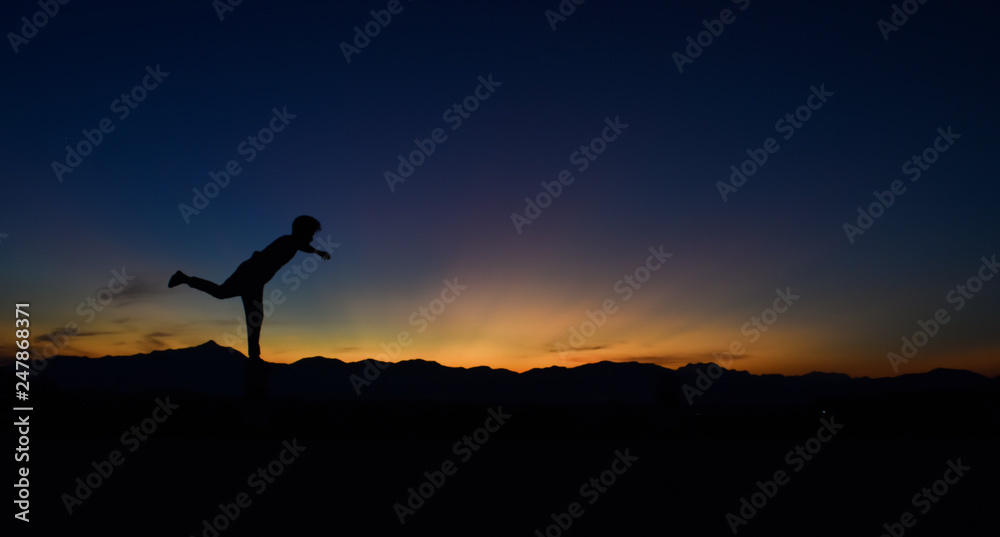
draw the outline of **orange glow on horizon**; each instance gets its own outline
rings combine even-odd
[[[262,328],[263,359],[285,364],[316,355],[354,363],[372,358],[390,362],[424,358],[453,368],[486,366],[519,372],[553,366],[569,367],[603,361],[639,361],[675,369],[690,363],[716,362],[726,367],[761,374],[802,375],[813,371],[845,373],[852,376],[882,377],[927,371],[941,367],[970,370],[989,376],[1000,374],[996,361],[1000,347],[949,347],[936,341],[894,372],[886,357],[896,340],[883,338],[844,340],[840,335],[853,329],[848,323],[835,326],[800,315],[783,314],[766,330],[754,336],[742,329],[749,318],[770,302],[769,297],[760,305],[757,298],[720,316],[716,292],[671,288],[668,280],[629,301],[618,300],[613,314],[597,314],[606,298],[616,298],[611,285],[595,287],[584,297],[571,286],[548,286],[537,283],[475,284],[436,315],[420,316],[420,309],[440,294],[441,281],[387,301],[374,303],[350,296],[333,307],[314,294],[301,293],[274,309]],[[246,353],[242,309],[237,300],[224,301],[178,292],[159,295],[156,300],[115,303],[91,323],[80,323],[83,332],[58,349],[60,354],[95,357],[139,354],[159,350],[197,346],[210,340]],[[720,354],[742,349],[743,356],[727,365]],[[64,318],[81,320],[72,310]],[[46,342],[35,341],[39,351]]]

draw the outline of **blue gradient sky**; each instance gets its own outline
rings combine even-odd
[[[386,3],[243,2],[220,21],[210,2],[69,3],[17,51],[3,50],[5,123],[2,135],[5,207],[0,223],[4,303],[30,302],[35,344],[74,321],[82,330],[59,346],[61,353],[100,356],[191,346],[212,339],[246,352],[236,330],[243,315],[239,300],[218,301],[186,287],[166,289],[168,276],[177,269],[221,283],[249,255],[288,231],[293,217],[310,213],[324,224],[320,236],[341,245],[307,279],[275,278],[267,289],[283,296],[263,326],[263,357],[276,362],[320,355],[352,361],[374,356],[406,330],[413,340],[391,359],[425,358],[456,366],[486,365],[517,370],[609,360],[647,360],[671,367],[710,359],[739,341],[747,351],[732,367],[760,373],[803,373],[815,370],[882,376],[954,366],[997,375],[999,282],[989,280],[959,312],[946,296],[1000,250],[995,154],[999,79],[987,56],[993,33],[988,15],[970,17],[971,2],[927,3],[885,41],[876,24],[891,15],[891,1],[790,5],[687,2],[631,5],[591,0],[552,29],[544,14],[559,2],[409,2],[349,64],[339,48]],[[864,234],[849,242],[842,225],[897,179],[908,188]],[[724,203],[716,185],[769,137],[778,138],[780,149]],[[437,127],[449,136],[405,182],[390,190],[383,175]],[[116,127],[61,183],[50,166],[105,117]],[[575,178],[534,223],[517,232],[510,217],[567,168]],[[201,213],[185,221],[178,208],[233,158],[243,169]],[[894,371],[886,357],[940,308],[951,318],[910,361]],[[737,18],[680,74],[671,57],[726,8]],[[900,170],[904,162],[925,150],[948,125],[962,136],[914,183]],[[775,131],[775,122],[806,102],[812,85],[834,93],[788,141]],[[616,116],[629,127],[583,172],[570,157]],[[645,263],[649,248],[661,246],[674,256],[626,301],[615,283]],[[251,163],[236,148],[268,123],[275,107],[296,116]],[[110,106],[157,65],[170,75],[122,120]],[[789,289],[801,297],[753,342],[742,326],[774,303],[776,289]],[[474,92],[482,75],[501,83],[455,131],[442,113]],[[420,333],[410,316],[432,302],[450,278],[469,287]],[[619,308],[577,349],[557,351],[607,298]],[[85,304],[122,268],[135,277],[99,313]],[[0,9],[4,31],[17,32],[39,7],[19,0]],[[310,262],[300,253],[288,268]]]

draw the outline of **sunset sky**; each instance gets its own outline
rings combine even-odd
[[[9,39],[4,52],[3,212],[0,216],[1,302],[30,304],[32,340],[38,350],[71,322],[80,334],[61,338],[60,353],[98,357],[194,346],[210,340],[246,351],[240,300],[217,300],[188,287],[166,288],[175,269],[221,283],[254,252],[289,231],[294,217],[308,213],[323,223],[317,238],[338,245],[325,263],[301,252],[266,288],[282,298],[263,324],[262,358],[282,363],[317,355],[345,360],[421,358],[463,368],[484,365],[515,370],[612,360],[654,362],[670,368],[715,360],[733,347],[745,351],[730,367],[758,373],[803,374],[815,370],[881,377],[947,367],[1000,375],[1000,283],[988,262],[1000,253],[996,150],[1000,80],[991,59],[994,18],[963,3],[927,2],[894,30],[880,30],[878,20],[892,17],[892,2],[771,3],[748,1],[629,3],[589,0],[558,21],[559,2],[401,2],[382,28],[387,2],[243,2],[220,16],[210,1],[158,1],[103,6],[71,1],[26,40]],[[886,359],[941,309],[948,318],[897,371]],[[23,33],[39,4],[18,0],[0,7],[4,32]],[[844,231],[896,181],[898,193],[862,235]],[[204,206],[193,199],[231,160],[240,170]],[[404,182],[386,178],[409,154],[438,137]],[[734,167],[757,170],[734,190],[723,188]],[[466,287],[448,303],[438,302],[448,280]],[[101,140],[78,164],[66,149],[87,146]],[[355,26],[379,31],[356,48]],[[398,356],[378,356],[405,332]],[[548,206],[526,216],[526,197]],[[664,261],[651,260],[651,249],[672,254]]]

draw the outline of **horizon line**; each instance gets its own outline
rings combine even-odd
[[[359,361],[349,362],[338,358],[317,355],[302,357],[292,362],[267,362],[276,365],[292,365],[304,360],[313,359],[335,360],[344,364],[362,364],[368,361],[384,364],[398,364],[408,362],[423,362],[435,364],[443,368],[468,370],[483,367],[495,371],[508,371],[519,375],[531,371],[557,368],[569,370],[585,366],[603,364],[636,364],[652,366],[667,370],[677,371],[683,368],[714,365],[725,371],[745,373],[754,376],[776,375],[786,377],[800,377],[814,374],[831,375],[843,375],[853,379],[867,379],[898,378],[906,376],[927,374],[936,371],[953,371],[970,373],[987,379],[996,380],[1000,375],[990,376],[972,370],[937,367],[923,371],[917,371],[882,377],[854,376],[844,372],[826,371],[813,371],[799,375],[779,373],[752,373],[746,370],[730,369],[713,362],[689,362],[677,368],[671,368],[652,362],[646,362],[635,360],[602,360],[594,362],[583,362],[573,366],[552,365],[545,367],[535,367],[521,371],[485,365],[469,367],[446,365],[436,361],[423,358],[412,358],[396,361],[385,361],[368,358]],[[220,349],[228,349],[231,354],[238,354],[243,360],[248,359],[245,354],[234,348],[221,345],[212,338],[203,343],[189,347],[162,349],[128,355],[116,355],[90,356],[57,354],[43,360],[58,358],[84,358],[91,359],[114,358],[125,358],[150,355],[156,353],[189,350],[213,345]],[[0,367],[7,367],[17,360],[13,356],[0,355]],[[33,356],[32,360],[39,360]]]

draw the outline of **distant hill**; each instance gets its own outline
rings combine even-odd
[[[419,359],[386,364],[369,360],[351,363],[315,356],[289,364],[271,364],[268,405],[279,416],[272,423],[286,434],[364,438],[454,437],[481,418],[485,408],[499,406],[518,415],[516,423],[504,434],[534,441],[591,438],[765,437],[807,433],[825,415],[851,424],[847,434],[879,437],[1000,435],[1000,377],[991,379],[968,371],[942,369],[888,378],[854,378],[838,373],[812,373],[800,376],[762,375],[723,369],[713,364],[689,364],[674,370],[652,364],[600,362],[571,368],[547,367],[519,373],[485,367],[457,368]],[[51,358],[40,374],[31,378],[32,405],[46,418],[41,422],[59,434],[115,433],[125,424],[144,417],[152,401],[162,396],[185,405],[189,418],[176,423],[184,434],[239,436],[246,356],[211,341],[196,347],[129,356],[94,358],[63,356]],[[13,392],[13,366],[4,367]]]
[[[924,373],[885,378],[852,378],[844,374],[816,372],[801,376],[763,375],[711,367],[717,379],[709,379],[708,364],[690,364],[674,370],[652,364],[603,362],[568,368],[554,366],[517,373],[505,369],[445,367],[435,362],[420,360],[386,363],[371,361],[348,363],[335,359],[311,356],[291,364],[271,364],[270,393],[273,398],[312,401],[412,401],[425,400],[447,402],[495,401],[545,403],[658,403],[668,406],[708,407],[751,404],[757,406],[821,404],[830,400],[847,400],[923,394],[964,394],[994,390],[1000,385],[1000,377],[991,379],[969,371],[940,369]],[[37,379],[61,391],[93,391],[123,393],[154,392],[191,392],[218,397],[241,397],[246,357],[239,352],[211,341],[195,347],[128,356],[108,356],[101,358],[59,356],[51,359]]]

